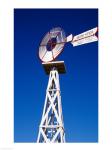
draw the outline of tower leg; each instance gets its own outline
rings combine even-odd
[[[55,68],[54,70],[50,71],[49,79],[47,89],[46,91],[46,95],[44,107],[41,121],[39,129],[39,132],[37,142],[41,143],[45,142],[45,143],[49,142],[53,143],[55,142],[64,143],[65,141],[65,136],[63,120],[62,112],[61,99],[60,91],[59,76],[58,72]]]

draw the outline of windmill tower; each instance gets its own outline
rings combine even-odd
[[[37,142],[46,142],[44,143],[51,142],[58,142],[62,143],[65,142],[65,135],[63,119],[62,110],[61,100],[61,96],[59,80],[59,74],[65,73],[66,72],[65,68],[64,61],[53,61],[61,52],[63,49],[65,42],[65,36],[64,31],[60,28],[55,28],[49,31],[42,41],[40,45],[39,52],[40,59],[45,63],[42,63],[42,64],[45,70],[46,74],[50,75],[49,76],[48,86],[47,87],[45,101],[42,117],[39,129],[39,132]]]
[[[80,34],[73,37],[73,35],[72,34],[67,37],[65,36],[65,32],[60,28],[54,28],[47,33],[43,39],[40,45],[39,50],[39,56],[42,62],[42,64],[47,75],[49,75],[49,79],[47,88],[43,112],[39,128],[39,130],[37,142],[42,143],[48,143],[48,142],[52,143],[56,143],[56,142],[60,143],[64,143],[65,141],[65,133],[63,120],[62,109],[61,100],[61,96],[59,80],[59,74],[67,73],[66,72],[64,61],[54,61],[56,58],[62,51],[64,47],[65,43],[70,42],[75,46],[97,41],[98,39],[96,35],[97,31],[97,27],[95,28]]]

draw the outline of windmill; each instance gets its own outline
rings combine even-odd
[[[97,27],[82,33],[78,35],[74,36],[71,33],[70,35],[66,37],[64,30],[59,27],[51,29],[47,34],[46,34],[41,43],[39,47],[39,56],[42,62],[42,64],[47,75],[49,75],[49,79],[46,91],[46,95],[45,100],[43,112],[39,128],[39,130],[37,142],[42,143],[48,143],[48,142],[52,143],[56,143],[56,142],[60,143],[64,143],[65,141],[65,134],[63,118],[62,111],[61,98],[60,87],[59,78],[59,74],[63,74],[66,73],[66,69],[65,66],[64,61],[57,61],[55,60],[58,56],[63,50],[66,43],[70,42],[74,47],[77,46],[93,42],[98,41],[98,39],[97,35],[98,29]]]

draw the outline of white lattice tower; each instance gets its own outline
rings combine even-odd
[[[46,95],[44,107],[41,121],[39,129],[39,132],[37,142],[41,143],[45,142],[45,143],[49,142],[53,143],[55,142],[64,143],[65,141],[65,136],[64,127],[62,111],[61,101],[60,88],[59,79],[59,75],[58,71],[56,67],[53,67],[51,71],[50,72],[48,84],[46,92]]]

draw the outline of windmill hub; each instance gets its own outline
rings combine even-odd
[[[53,38],[49,40],[46,46],[48,51],[52,51],[52,49],[54,49],[56,45],[56,38]]]

